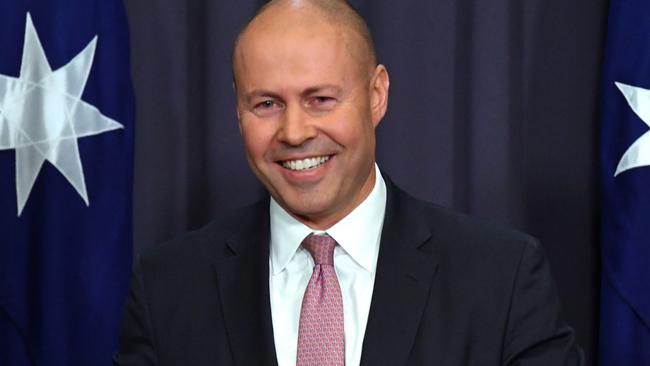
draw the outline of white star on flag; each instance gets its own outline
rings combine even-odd
[[[650,165],[650,130],[635,141],[626,151],[620,160],[614,175],[615,176],[627,170],[639,167]],[[621,83],[616,81],[616,85],[626,99],[629,106],[648,127],[650,127],[650,90]]]
[[[18,216],[21,214],[43,163],[47,160],[64,176],[88,206],[89,202],[78,146],[77,139],[123,128],[121,124],[105,116],[94,106],[81,99],[92,65],[98,38],[93,38],[85,48],[64,66],[55,71],[52,70],[28,12],[26,22],[21,68],[19,78],[0,74],[0,150],[16,149],[16,184]]]

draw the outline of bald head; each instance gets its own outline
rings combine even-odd
[[[347,48],[350,53],[364,70],[372,71],[377,64],[377,58],[371,33],[365,20],[344,0],[272,0],[262,7],[243,29],[236,38],[233,50],[233,69],[236,62],[240,43],[249,37],[254,36],[256,31],[266,32],[273,27],[279,27],[294,28],[301,25],[307,26],[316,22],[324,23],[337,30],[343,38]]]

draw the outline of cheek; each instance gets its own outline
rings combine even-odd
[[[347,113],[347,114],[334,119],[327,124],[328,134],[338,143],[350,149],[356,149],[367,144],[369,139],[373,138],[374,132],[371,121],[363,113]]]
[[[250,159],[255,160],[261,160],[269,148],[273,139],[274,134],[273,130],[261,123],[254,121],[243,121],[241,125],[241,131],[246,151]]]

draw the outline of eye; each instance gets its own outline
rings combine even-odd
[[[317,103],[321,103],[321,104],[326,102],[330,100],[332,100],[333,99],[328,97],[322,96],[318,96],[314,98]]]
[[[308,102],[310,107],[313,108],[321,110],[329,110],[333,108],[336,103],[336,99],[331,97],[325,96],[314,96]]]
[[[282,105],[272,99],[267,99],[269,100],[264,100],[254,105],[253,109],[256,114],[260,116],[268,116],[282,109]]]
[[[276,103],[272,100],[266,100],[262,102],[255,105],[255,108],[264,109],[270,109],[276,106]]]

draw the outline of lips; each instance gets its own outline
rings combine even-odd
[[[322,156],[318,156],[312,157],[296,160],[287,160],[280,163],[284,168],[294,171],[303,171],[313,169],[318,167],[322,165],[330,159],[330,155],[326,155]]]

